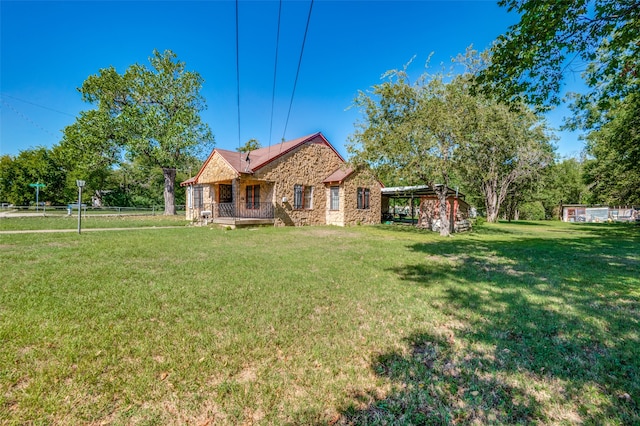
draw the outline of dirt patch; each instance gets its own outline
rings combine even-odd
[[[252,382],[256,381],[257,377],[257,373],[255,368],[250,366],[249,366],[245,368],[236,376],[237,381],[240,383],[245,383]]]

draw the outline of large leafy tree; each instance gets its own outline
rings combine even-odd
[[[540,106],[559,103],[562,83],[568,70],[584,71],[585,80],[592,91],[579,98],[578,104],[586,106],[595,102],[601,106],[593,111],[606,109],[609,100],[623,98],[627,93],[637,92],[640,86],[640,4],[635,0],[575,0],[569,1],[547,0],[499,0],[500,5],[520,14],[520,21],[499,37],[492,51],[493,59],[491,65],[480,73],[479,80],[484,86],[500,93],[504,99],[521,101]]]
[[[96,109],[81,113],[76,122],[65,129],[62,145],[70,149],[71,155],[81,158],[87,170],[96,170],[106,165],[111,165],[121,162],[124,158],[137,161],[147,167],[156,167],[162,170],[164,181],[164,193],[165,215],[175,214],[175,191],[176,169],[183,167],[189,159],[211,150],[213,142],[213,136],[207,124],[203,123],[199,114],[207,107],[200,93],[203,81],[198,73],[187,70],[185,64],[179,61],[174,53],[168,50],[162,53],[155,51],[149,59],[151,68],[138,63],[131,66],[121,75],[112,67],[101,69],[98,74],[88,77],[80,89],[83,100],[95,105]]]
[[[477,80],[485,92],[498,93],[502,99],[525,102],[544,109],[560,102],[563,82],[569,72],[581,72],[588,89],[582,93],[570,94],[572,114],[567,120],[567,127],[589,131],[587,151],[593,157],[585,170],[594,188],[594,202],[632,203],[636,199],[633,193],[634,176],[640,175],[640,163],[627,161],[637,150],[637,145],[621,142],[611,129],[632,128],[631,116],[625,114],[626,123],[618,117],[615,124],[609,124],[621,109],[630,108],[637,101],[629,98],[640,92],[640,3],[636,0],[579,0],[567,1],[545,0],[500,0],[499,4],[520,14],[520,21],[499,38],[492,49],[493,59],[492,64],[480,73]]]
[[[410,83],[406,69],[387,72],[388,80],[374,87],[368,92],[360,92],[354,103],[364,112],[364,120],[356,124],[357,128],[347,148],[355,162],[364,162],[377,171],[378,175],[397,181],[401,176],[409,184],[421,183],[433,187],[440,201],[441,234],[446,235],[449,229],[446,211],[446,191],[456,177],[462,180],[464,188],[483,201],[489,222],[497,220],[501,205],[509,193],[525,180],[535,178],[553,159],[553,148],[544,125],[536,114],[526,107],[511,108],[492,98],[472,91],[473,74],[482,67],[487,58],[470,49],[465,56],[457,59],[467,68],[465,73],[455,76],[425,73],[414,83]]]
[[[467,108],[462,117],[463,127],[465,135],[457,151],[458,172],[464,181],[466,189],[481,194],[488,222],[497,221],[502,204],[510,197],[512,210],[517,209],[518,202],[523,202],[523,190],[529,187],[528,182],[540,176],[545,167],[553,162],[553,148],[543,121],[527,107],[511,108],[491,98],[479,94],[475,96],[468,94]]]
[[[449,220],[446,210],[446,196],[449,185],[455,151],[460,139],[460,127],[459,123],[462,98],[458,85],[446,84],[444,74],[423,74],[414,84],[410,81],[406,69],[392,70],[385,74],[386,81],[373,87],[369,92],[360,91],[353,104],[364,113],[364,119],[356,124],[356,131],[350,138],[347,148],[353,162],[366,164],[385,176],[402,175],[407,184],[425,184],[433,188],[439,200],[440,234],[444,236],[449,234]]]

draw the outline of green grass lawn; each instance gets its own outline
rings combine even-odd
[[[142,227],[165,226],[185,226],[188,224],[183,215],[169,216],[158,215],[154,216],[107,216],[83,215],[81,222],[81,229],[102,228],[123,228]],[[68,216],[64,215],[52,216],[34,216],[23,217],[0,217],[0,231],[28,230],[67,229],[77,229],[78,225],[78,219],[77,215]]]
[[[0,235],[0,423],[5,424],[384,424],[528,424],[640,424],[640,230],[637,226],[546,223],[487,224],[472,233],[445,238],[403,226],[271,228],[226,230],[203,227],[92,233]]]

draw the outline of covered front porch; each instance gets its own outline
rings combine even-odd
[[[274,207],[272,202],[247,203],[239,200],[235,202],[227,202],[223,203],[213,202],[203,206],[199,213],[199,220],[205,224],[217,224],[233,228],[245,226],[261,226],[274,224]]]
[[[187,219],[204,224],[217,224],[234,228],[245,226],[274,225],[274,217],[273,184],[269,182],[250,179],[237,178],[224,181],[192,185],[188,187],[187,200]]]

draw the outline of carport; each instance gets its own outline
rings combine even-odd
[[[382,188],[382,201],[381,205],[382,217],[382,222],[394,222],[416,224],[416,217],[419,210],[420,203],[425,199],[437,201],[437,195],[433,188],[427,185],[420,185],[418,186],[402,186]],[[454,218],[458,209],[461,204],[468,206],[464,200],[465,195],[454,189],[447,188],[447,199],[453,207],[450,214]],[[454,221],[451,221],[453,226]]]

